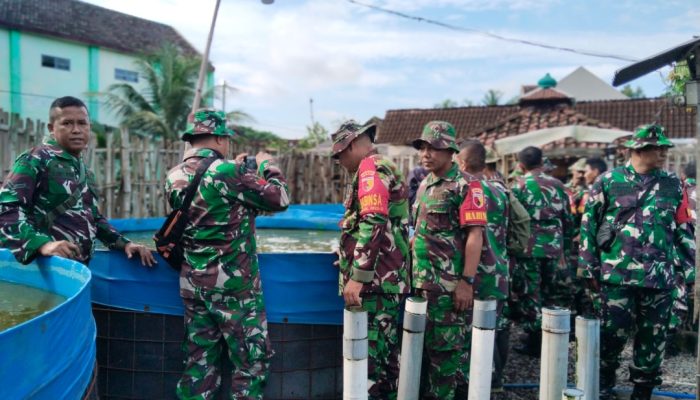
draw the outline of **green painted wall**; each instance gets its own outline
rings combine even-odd
[[[9,31],[5,29],[0,28],[0,107],[5,111],[10,111],[10,65],[9,61],[10,57],[9,40]]]
[[[88,98],[88,110],[92,120],[95,121],[100,121],[100,113],[99,100],[96,96],[100,89],[99,84],[99,75],[100,51],[98,47],[93,46],[89,46],[88,51],[88,91],[90,95]]]
[[[137,57],[113,51],[101,47],[100,52],[99,79],[99,90],[103,92],[107,92],[110,85],[118,83],[128,83],[136,88],[141,93],[146,86],[141,76],[138,83],[127,82],[115,79],[115,68],[131,71],[138,71],[135,64]],[[107,125],[118,126],[120,119],[115,116],[113,112],[103,106],[100,111],[100,122]]]
[[[10,81],[10,112],[22,115],[23,111],[21,93],[23,87],[21,79],[22,78],[21,67],[21,33],[15,30],[10,30],[9,35],[9,49],[10,53],[9,57]]]

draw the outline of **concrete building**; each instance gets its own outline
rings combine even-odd
[[[92,120],[109,125],[117,125],[119,121],[116,116],[104,107],[99,97],[88,97],[89,93],[105,92],[113,83],[129,83],[141,91],[145,86],[134,64],[139,55],[152,52],[162,47],[164,43],[172,43],[186,55],[200,55],[173,27],[74,0],[0,0],[0,108],[18,114],[23,118],[46,120],[50,103],[57,97],[70,95],[83,99],[88,106]],[[213,67],[209,66],[208,87],[214,86]]]

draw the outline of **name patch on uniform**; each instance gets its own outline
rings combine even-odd
[[[360,215],[375,213],[383,215],[388,215],[388,205],[389,195],[388,191],[376,170],[373,158],[369,157],[362,160],[358,170],[359,183],[358,196],[360,203]]]
[[[469,183],[469,188],[466,196],[460,207],[460,225],[486,225],[486,207],[483,189],[479,181],[474,181]]]

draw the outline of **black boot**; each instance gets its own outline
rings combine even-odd
[[[639,384],[635,383],[633,391],[630,397],[630,400],[651,400],[652,393],[654,386]]]
[[[541,332],[537,332],[535,333],[529,333],[525,339],[520,345],[514,346],[513,350],[518,353],[532,357],[539,358],[541,354]]]
[[[494,370],[492,375],[491,390],[492,393],[498,393],[503,392],[503,373],[508,356],[509,339],[510,333],[509,329],[504,329],[502,330],[497,330],[495,337],[494,362]]]
[[[599,400],[616,400],[617,398],[613,389],[615,385],[616,379],[615,371],[607,371],[605,372],[601,370],[599,380],[600,380],[599,393]]]

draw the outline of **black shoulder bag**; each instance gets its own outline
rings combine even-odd
[[[634,207],[630,207],[619,213],[616,217],[614,222],[610,222],[604,221],[605,209],[601,214],[600,222],[596,236],[596,242],[599,249],[606,252],[610,251],[617,235],[627,222],[635,213],[653,187],[656,185],[657,180],[655,177],[640,198],[638,198],[637,203]],[[606,198],[606,205],[607,203],[607,196]]]
[[[181,270],[184,259],[184,250],[182,246],[181,240],[189,218],[188,213],[190,206],[199,186],[202,177],[209,167],[216,159],[221,157],[218,155],[205,158],[199,165],[192,180],[185,190],[185,196],[180,207],[171,212],[158,232],[153,237],[156,246],[156,250],[161,256],[171,267],[177,271]]]

